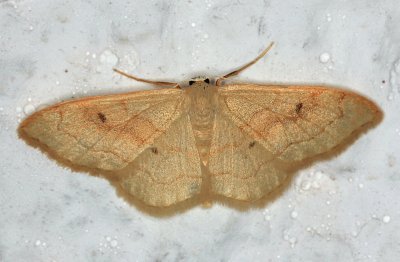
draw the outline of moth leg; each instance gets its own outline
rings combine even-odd
[[[113,67],[113,71],[114,71],[126,77],[136,80],[136,81],[148,83],[161,86],[171,86],[175,88],[181,88],[178,83],[171,82],[157,81],[149,80],[140,78],[126,73],[118,69],[114,68]]]
[[[272,47],[274,44],[274,42],[271,42],[269,46],[259,55],[253,60],[248,63],[244,65],[238,69],[225,75],[221,77],[217,78],[216,82],[216,86],[221,86],[221,81],[222,81],[232,76],[238,75],[240,73],[249,67],[254,64],[258,61],[264,56],[265,56]]]

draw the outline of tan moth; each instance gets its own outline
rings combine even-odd
[[[316,86],[289,86],[245,84],[222,84],[223,80],[239,73],[262,58],[272,46],[272,44],[255,59],[239,69],[216,80],[214,85],[207,79],[196,79],[190,82],[190,86],[181,89],[177,83],[151,81],[132,76],[118,70],[121,74],[139,81],[172,87],[148,91],[140,91],[114,95],[95,96],[56,104],[34,113],[21,123],[18,134],[29,143],[42,149],[61,163],[75,169],[101,175],[106,178],[121,191],[151,206],[169,206],[201,194],[209,196],[218,195],[239,200],[253,201],[261,198],[281,184],[288,174],[288,167],[331,150],[364,126],[378,121],[381,117],[381,112],[373,102],[357,94],[339,89]]]

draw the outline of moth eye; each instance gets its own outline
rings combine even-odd
[[[208,84],[210,83],[210,82],[209,78],[207,78],[203,81]]]
[[[193,80],[189,81],[189,85],[191,85],[195,83],[195,81],[191,81]]]

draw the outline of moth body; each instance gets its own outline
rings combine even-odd
[[[189,87],[185,89],[185,91],[190,101],[188,110],[193,131],[200,158],[204,166],[207,165],[209,153],[213,131],[215,118],[215,114],[217,106],[217,87],[215,86],[200,80],[201,81],[196,81]]]
[[[195,79],[189,82],[190,86],[181,90],[177,83],[146,80],[115,70],[123,75],[142,82],[174,87],[112,95],[91,97],[59,103],[36,112],[23,121],[19,127],[19,133],[29,144],[39,147],[60,162],[72,168],[102,175],[109,180],[125,195],[132,196],[151,206],[169,206],[199,195],[220,195],[238,200],[251,201],[258,200],[280,185],[290,172],[303,166],[301,162],[331,150],[365,126],[380,121],[382,114],[377,106],[365,97],[344,90],[319,86],[291,86],[240,84],[220,85],[224,79],[236,75],[263,57],[272,46],[272,44],[255,59],[236,70],[216,80],[213,86],[208,79]]]

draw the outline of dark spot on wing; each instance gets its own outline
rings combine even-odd
[[[152,153],[156,154],[160,153],[159,152],[157,148],[158,147],[152,147],[151,149]]]
[[[299,103],[296,105],[296,109],[295,110],[297,114],[299,114],[303,106],[303,103]]]
[[[104,123],[105,123],[107,119],[105,115],[103,113],[99,112],[98,115],[99,119]]]
[[[248,148],[249,146],[249,149],[255,146],[256,142],[255,141],[251,141],[253,142],[250,142]]]

